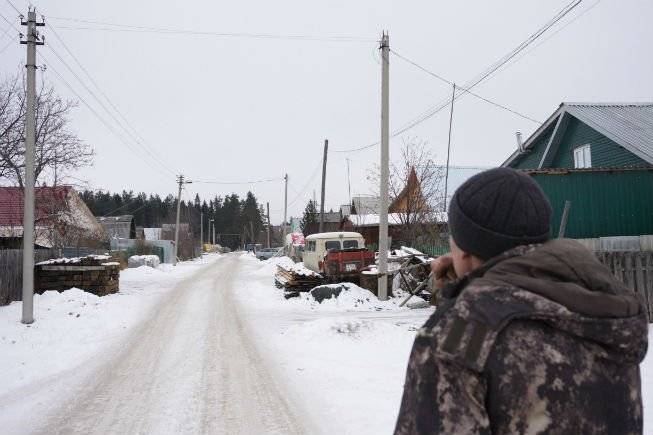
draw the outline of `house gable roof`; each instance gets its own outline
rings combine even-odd
[[[527,139],[523,146],[524,150],[531,148],[541,134],[549,128],[554,122],[558,126],[563,125],[565,120],[571,115],[647,162],[653,165],[653,103],[562,103],[558,109]],[[557,128],[555,133],[551,137],[538,167],[542,168],[549,162],[557,149],[560,139],[560,135],[564,133],[565,128]],[[510,166],[521,154],[517,149],[501,166]]]
[[[67,206],[66,203],[69,193],[73,189],[69,186],[59,186],[55,187],[35,187],[35,220],[40,222],[41,225],[57,210]],[[24,193],[22,188],[16,187],[0,187],[0,226],[15,227],[22,227],[23,223],[24,203]]]

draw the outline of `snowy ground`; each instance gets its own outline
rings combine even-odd
[[[392,432],[400,403],[407,361],[416,330],[434,310],[430,307],[418,309],[399,308],[397,300],[381,302],[365,290],[356,287],[343,293],[336,299],[326,300],[319,304],[305,294],[300,298],[285,300],[282,291],[273,287],[272,278],[276,270],[276,263],[284,259],[273,259],[263,262],[243,256],[243,272],[237,297],[241,301],[244,313],[251,324],[260,349],[274,364],[280,377],[288,383],[296,400],[304,404],[305,410],[323,433],[358,434],[379,434]]]
[[[180,263],[174,268],[170,265],[162,265],[157,269],[145,267],[121,271],[120,292],[102,298],[75,288],[61,293],[51,291],[34,297],[34,323],[30,325],[21,325],[21,303],[14,303],[0,308],[0,424],[3,433],[22,433],[27,422],[34,419],[34,412],[45,410],[84,379],[84,375],[103,362],[97,360],[98,355],[111,349],[120,347],[121,343],[135,327],[144,321],[165,295],[181,282],[191,277],[201,268],[218,260],[221,255],[213,254],[194,261]]]
[[[288,301],[272,283],[278,259],[261,262],[250,255],[237,253],[225,255],[208,255],[200,260],[154,269],[144,267],[121,272],[121,293],[100,298],[75,289],[60,293],[49,292],[35,298],[35,323],[28,327],[20,323],[20,303],[0,308],[0,425],[2,434],[43,433],[312,433],[367,434],[391,433],[399,407],[407,360],[416,329],[430,316],[432,308],[399,308],[397,301],[380,302],[364,289],[352,287],[338,298],[319,304],[306,295]],[[642,366],[643,397],[651,412],[645,412],[645,427],[653,429],[653,359],[648,357]]]

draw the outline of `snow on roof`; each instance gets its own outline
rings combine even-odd
[[[346,232],[328,232],[312,234],[306,237],[306,240],[327,239],[344,237],[342,238],[362,238],[362,234],[355,232]]]
[[[380,214],[358,214],[348,216],[348,219],[356,226],[378,226],[380,223]],[[401,225],[403,221],[401,213],[388,213],[388,225]],[[434,214],[436,222],[441,223],[448,222],[447,213],[442,212],[438,212]]]

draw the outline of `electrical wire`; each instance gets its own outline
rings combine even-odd
[[[267,179],[255,180],[245,181],[241,181],[229,182],[223,181],[201,180],[197,181],[197,180],[192,181],[195,183],[211,184],[226,185],[238,185],[255,184],[264,183],[283,180],[283,178],[271,178]]]
[[[6,0],[7,3],[20,15],[21,15],[21,11],[9,0]]]
[[[81,30],[116,31],[137,32],[171,34],[179,34],[199,36],[208,36],[238,38],[266,39],[306,41],[363,43],[378,42],[373,38],[348,35],[324,36],[301,34],[277,34],[240,32],[236,33],[182,29],[167,27],[145,26],[132,25],[124,24],[64,17],[50,17],[51,19],[56,20],[103,26],[110,26],[108,27],[67,27],[59,26],[60,29]]]
[[[54,35],[60,42],[64,48],[73,59],[95,87],[126,125],[131,128],[133,133],[132,138],[138,144],[145,149],[148,154],[160,165],[170,173],[174,175],[175,173],[172,169],[161,160],[147,143],[143,139],[139,134],[137,130],[126,118],[101,88],[96,81],[75,55],[69,48],[63,39],[59,35],[54,27],[48,21],[47,25]]]
[[[293,200],[292,200],[286,205],[289,207],[293,205],[305,192],[308,188],[316,175],[322,163],[322,159],[319,159],[316,166],[305,185],[303,187]]]
[[[527,120],[528,120],[537,124],[541,124],[542,122],[519,112],[506,106],[481,96],[466,88],[456,85],[456,88],[496,107],[500,108]],[[397,57],[414,66],[424,72],[450,85],[454,85],[454,82],[443,77],[431,71],[391,49],[390,52]]]
[[[63,58],[51,45],[46,45],[50,50],[59,60],[73,75],[77,80],[91,96],[113,120],[127,135],[130,139],[136,143],[146,154],[150,155],[155,163],[159,164],[163,169],[172,175],[176,175],[174,171],[173,171],[158,160],[156,156],[149,150],[140,144],[133,134],[128,130],[106,106],[81,78]]]
[[[585,15],[597,6],[602,0],[597,0],[591,5],[585,9],[580,13],[571,19],[555,31],[530,49],[522,53],[511,62],[503,66],[497,73],[501,73],[515,64],[524,57],[530,53],[535,50],[558,34],[565,29],[570,25]]]
[[[0,12],[0,17],[11,27],[15,30],[20,33],[20,32],[10,20],[1,13]]]
[[[461,86],[469,92],[473,88],[490,77],[496,71],[516,56],[574,9],[583,0],[574,0],[568,4],[543,26],[507,54],[502,57],[473,79]],[[390,138],[393,138],[404,133],[432,117],[451,104],[452,98],[450,97],[435,105],[429,108],[397,130],[390,134]],[[380,140],[375,142],[358,148],[339,150],[333,150],[333,152],[344,153],[349,153],[356,152],[371,148],[380,144]],[[454,101],[467,93],[463,92],[453,97]]]
[[[148,159],[144,159],[131,144],[124,139],[91,105],[87,102],[53,66],[43,54],[39,52],[39,56],[43,58],[48,64],[48,70],[52,70],[61,82],[81,101],[102,124],[124,145],[131,151],[140,158],[158,174],[166,179],[170,179],[168,175],[162,175],[161,170],[157,167],[152,165]]]
[[[15,42],[16,41],[9,41],[5,46],[0,49],[0,53],[4,52],[11,44]]]

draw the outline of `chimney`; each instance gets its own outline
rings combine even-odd
[[[518,131],[516,133],[516,137],[519,153],[524,152],[524,150],[522,138],[522,133]]]

